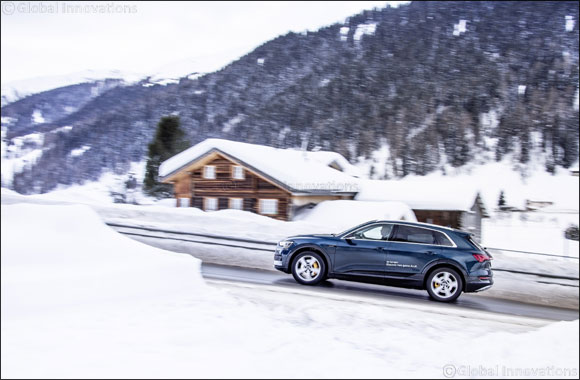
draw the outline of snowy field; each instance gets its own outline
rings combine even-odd
[[[266,289],[206,285],[199,274],[199,261],[189,256],[156,249],[119,235],[104,225],[100,217],[88,206],[74,205],[2,204],[1,221],[1,307],[2,327],[1,341],[2,377],[104,378],[285,377],[295,378],[358,377],[386,378],[399,377],[441,377],[451,374],[461,377],[473,377],[474,370],[484,377],[483,371],[516,371],[536,377],[541,371],[549,377],[579,377],[578,321],[551,323],[541,320],[433,306],[418,306],[390,300],[366,304],[345,296],[323,299],[306,294],[285,294]]]

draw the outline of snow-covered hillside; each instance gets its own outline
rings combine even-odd
[[[18,100],[30,95],[39,93],[57,88],[81,83],[92,82],[107,79],[121,79],[127,84],[133,83],[144,77],[143,74],[127,72],[122,72],[118,70],[86,70],[64,75],[40,77],[4,82],[3,81],[1,86],[2,100],[2,106]]]
[[[33,94],[71,85],[108,79],[120,79],[127,85],[132,84],[149,77],[148,83],[152,85],[175,83],[181,78],[187,77],[193,79],[205,74],[219,70],[245,53],[250,50],[251,46],[246,46],[211,55],[186,58],[170,62],[154,69],[150,72],[123,71],[114,69],[106,70],[99,70],[89,69],[64,75],[38,77],[9,81],[3,81],[1,87],[2,98],[1,102],[2,106]]]
[[[149,247],[124,237],[107,228],[95,213],[85,206],[49,206],[21,204],[2,206],[1,303],[2,332],[1,337],[2,377],[112,377],[116,378],[274,377],[295,368],[295,377],[420,377],[439,378],[444,373],[462,374],[466,366],[504,369],[525,368],[578,368],[578,340],[569,338],[578,335],[578,321],[551,323],[546,321],[428,305],[408,304],[394,300],[363,304],[347,297],[324,299],[306,294],[295,294],[257,289],[208,286],[200,277],[198,261],[194,258]],[[448,347],[459,348],[441,351],[441,341]],[[442,320],[454,328],[442,328]]]

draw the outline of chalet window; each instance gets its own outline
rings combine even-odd
[[[243,198],[230,198],[230,202],[229,207],[230,209],[243,210]]]
[[[244,171],[242,166],[232,166],[232,178],[241,180],[245,179]]]
[[[270,215],[274,215],[278,214],[278,200],[276,199],[260,199],[260,212],[261,214]]]
[[[202,176],[206,179],[215,179],[216,177],[216,175],[215,166],[211,165],[208,165],[204,167],[204,176]]]
[[[218,199],[216,198],[211,198],[207,197],[205,198],[204,199],[204,210],[207,211],[214,211],[218,209]]]

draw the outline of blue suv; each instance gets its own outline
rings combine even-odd
[[[426,289],[431,297],[438,301],[450,302],[456,300],[462,292],[476,292],[488,289],[493,285],[493,276],[490,263],[491,255],[475,241],[470,233],[454,229],[429,224],[398,221],[370,221],[339,234],[294,236],[279,242],[274,255],[274,268],[287,273],[291,273],[297,282],[306,285],[315,285],[326,279],[331,278],[409,288]]]

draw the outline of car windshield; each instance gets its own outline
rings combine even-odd
[[[365,225],[375,221],[367,221],[369,222],[365,222],[350,228],[344,231],[337,234],[332,234],[335,236],[343,236]]]

